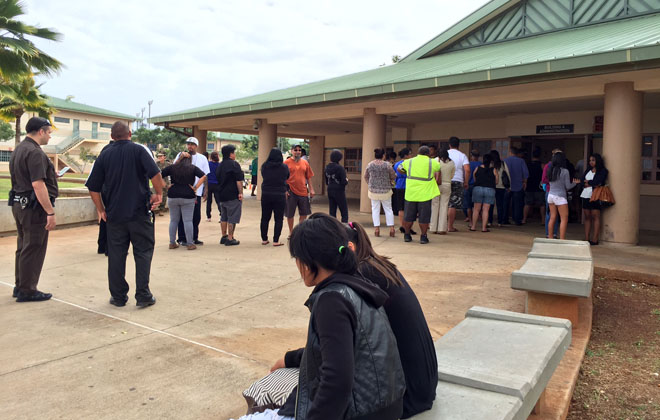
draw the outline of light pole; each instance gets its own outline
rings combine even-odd
[[[145,109],[144,106],[141,110],[141,124],[143,128],[144,126],[144,115]]]
[[[149,100],[148,103],[149,108],[148,113],[148,118],[150,121],[151,113],[151,106],[153,102],[153,100]],[[151,129],[150,122],[149,120],[148,123],[148,128]]]
[[[136,112],[136,125],[135,130],[137,131],[140,127],[140,123],[139,121],[140,115],[139,111],[137,114]]]

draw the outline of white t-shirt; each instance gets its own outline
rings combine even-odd
[[[457,149],[449,149],[448,152],[450,159],[454,162],[455,166],[455,172],[454,176],[451,181],[464,183],[464,165],[469,165],[469,161],[467,157],[464,153]]]
[[[592,195],[593,189],[593,187],[585,187],[582,192],[580,196],[582,198],[590,199]],[[593,171],[589,171],[585,176],[585,180],[590,181],[594,179],[595,174]]]
[[[208,161],[205,156],[199,153],[195,153],[197,154],[191,156],[193,165],[197,167],[203,171],[207,175],[209,174],[210,170]],[[202,184],[195,194],[199,197],[203,196],[204,189],[204,185]],[[176,157],[173,163],[177,162],[181,153],[179,153]],[[195,186],[200,178],[195,177]]]

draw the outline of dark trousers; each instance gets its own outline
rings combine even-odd
[[[348,209],[346,196],[345,191],[336,191],[328,190],[329,208],[329,213],[331,216],[336,218],[337,206],[341,213],[341,223],[348,223]]]
[[[523,215],[524,203],[524,191],[522,190],[520,191],[509,191],[505,194],[504,205],[504,210],[505,222],[509,222],[507,221],[510,214],[515,224],[521,224]]]
[[[505,198],[506,190],[501,188],[496,188],[496,197],[495,195],[496,202],[496,206],[491,206],[489,210],[489,223],[492,223],[493,221],[494,208],[497,207],[498,224],[503,224],[507,220],[508,220],[505,216],[504,204]]]
[[[178,242],[185,244],[188,243],[192,243],[198,240],[199,229],[199,225],[201,218],[201,197],[196,197],[195,205],[193,213],[193,241],[188,241],[186,237],[185,230],[182,217],[180,220],[178,226]]]
[[[262,241],[268,241],[268,228],[271,217],[271,214],[274,214],[274,230],[273,241],[278,243],[281,234],[286,203],[286,195],[266,194],[262,192],[261,203],[262,212],[260,229],[261,227],[261,233]]]
[[[97,251],[98,254],[107,254],[107,225],[105,221],[101,219],[99,226],[99,230],[97,242],[98,246]]]
[[[36,291],[46,252],[49,232],[45,228],[47,221],[47,217],[45,211],[39,206],[34,209],[21,209],[20,204],[14,203],[12,207],[12,211],[17,227],[17,248],[15,256],[15,284],[18,289],[24,293],[30,294]]]
[[[149,288],[149,281],[151,264],[154,248],[154,226],[150,217],[144,214],[128,222],[121,223],[107,222],[108,248],[108,271],[109,289],[112,297],[119,301],[126,301],[129,288],[125,278],[126,262],[129,245],[132,245],[136,269],[136,283],[135,300],[140,301],[146,301],[151,299],[152,295]]]
[[[207,219],[211,219],[212,209],[212,205],[214,201],[217,206],[220,215],[221,210],[220,207],[220,200],[219,196],[220,192],[220,184],[214,184],[208,183],[208,192],[206,204],[206,213]]]

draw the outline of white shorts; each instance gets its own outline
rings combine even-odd
[[[548,194],[548,204],[553,204],[557,206],[563,205],[567,205],[568,203],[567,198],[559,196],[552,194]]]

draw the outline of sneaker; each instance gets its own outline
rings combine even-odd
[[[412,237],[411,234],[407,233],[408,234],[404,234],[404,241],[406,242],[410,242],[412,241]]]
[[[234,238],[232,239],[227,239],[224,245],[227,246],[239,245],[240,243],[241,242]]]
[[[193,250],[197,249],[197,246],[193,244],[189,245],[187,245],[187,250]]]
[[[169,249],[175,249],[179,247],[179,244],[177,243],[170,243],[169,245]]]
[[[113,297],[111,297],[109,301],[110,304],[119,307],[124,307],[126,304],[126,300],[120,300],[116,299]]]
[[[135,305],[141,308],[142,308],[154,305],[156,302],[156,300],[152,295],[151,299],[144,301],[137,301]]]
[[[416,232],[415,231],[411,229],[410,232],[411,235],[415,235],[418,233]]]
[[[225,245],[228,240],[228,235],[226,235],[221,237],[220,244]]]
[[[199,240],[195,240],[194,243],[196,245],[204,245],[204,242]]]
[[[19,289],[15,286],[13,289],[12,297],[15,298],[17,298],[18,297]]]
[[[17,295],[16,302],[31,302],[44,301],[49,300],[53,295],[49,293],[44,293],[40,291],[36,291],[35,293],[29,294],[23,293],[19,291]]]
[[[399,230],[400,232],[405,234],[405,229],[402,227],[400,227]]]
[[[420,244],[425,244],[429,243],[429,240],[426,234],[422,234],[420,237]]]

